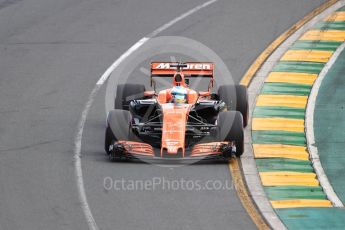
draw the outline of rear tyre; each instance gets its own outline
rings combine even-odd
[[[228,110],[235,110],[241,112],[241,113],[243,117],[243,124],[245,128],[248,124],[249,114],[248,95],[246,86],[240,85],[223,85],[218,88],[218,93],[220,100],[224,101],[227,106]]]
[[[234,154],[238,157],[242,155],[244,151],[244,137],[243,122],[243,118],[241,113],[237,111],[225,111],[227,112],[222,112],[220,113],[217,121],[217,125],[219,128],[219,139],[220,141],[235,142],[236,150],[236,154]]]
[[[114,104],[114,108],[116,109],[129,110],[129,105],[130,101],[135,100],[143,99],[144,98],[145,86],[140,84],[118,84]]]
[[[131,116],[129,111],[123,110],[113,110],[109,112],[107,119],[107,125],[105,133],[105,150],[111,160],[114,160],[116,157],[111,149],[111,146],[117,141],[129,141],[131,136]]]

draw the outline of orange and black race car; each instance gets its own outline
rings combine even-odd
[[[136,158],[169,159],[201,159],[218,158],[226,160],[233,156],[239,156],[243,154],[244,148],[244,137],[243,130],[248,121],[248,97],[246,87],[241,85],[220,85],[216,93],[211,92],[214,85],[214,63],[192,63],[154,62],[151,65],[151,85],[154,91],[146,91],[144,85],[136,84],[122,84],[117,86],[114,109],[107,115],[107,125],[105,135],[105,150],[111,160]],[[197,91],[189,87],[190,80],[201,79],[207,79],[208,84],[207,91]],[[159,79],[169,79],[170,87],[157,91],[155,82]]]

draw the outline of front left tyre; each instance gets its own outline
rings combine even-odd
[[[226,111],[220,113],[217,120],[218,132],[219,140],[221,141],[230,142],[234,142],[236,149],[235,156],[239,157],[243,154],[244,150],[244,136],[243,121],[243,117],[241,113],[237,111]]]
[[[115,109],[115,110],[110,111],[107,117],[107,124],[105,132],[105,146],[104,144],[105,151],[109,156],[112,160],[116,158],[116,152],[112,151],[112,147],[116,141],[129,141],[131,136],[131,115],[129,111],[123,110],[119,110]]]
[[[241,113],[243,117],[243,123],[244,127],[246,127],[248,123],[249,115],[249,111],[248,96],[247,89],[245,86],[241,85],[221,85],[218,90],[218,95],[221,101],[222,100],[226,105],[228,110],[235,110],[241,112]]]

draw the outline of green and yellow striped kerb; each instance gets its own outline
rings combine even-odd
[[[316,79],[337,48],[345,41],[345,8],[342,8],[324,19],[300,37],[281,58],[268,76],[260,94],[257,99],[252,122],[252,130],[253,148],[257,166],[262,183],[272,206],[277,209],[288,208],[317,207],[331,207],[332,205],[322,189],[309,159],[305,134],[305,112],[310,91]]]

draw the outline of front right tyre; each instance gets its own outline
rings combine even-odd
[[[237,111],[224,111],[226,112],[221,112],[218,117],[217,121],[219,140],[221,141],[230,142],[234,142],[235,144],[236,150],[235,154],[238,158],[239,157],[243,154],[244,150],[244,137],[243,122],[243,118],[241,113]]]

